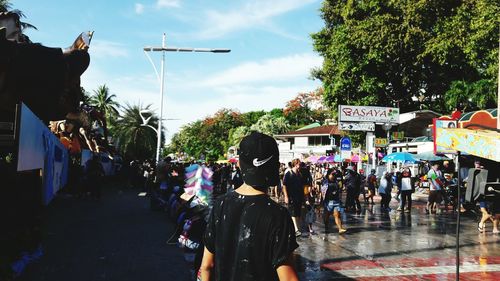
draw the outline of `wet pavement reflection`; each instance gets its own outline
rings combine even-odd
[[[300,246],[295,252],[297,269],[301,280],[369,280],[420,280],[455,280],[456,264],[455,256],[456,252],[456,213],[450,210],[435,214],[425,214],[425,202],[415,202],[411,213],[396,212],[397,202],[393,199],[391,207],[395,208],[390,212],[381,212],[379,205],[364,205],[360,213],[343,213],[343,222],[348,229],[347,233],[339,235],[332,218],[326,234],[320,215],[314,225],[315,234],[304,234],[297,239]],[[477,229],[478,218],[474,213],[461,216],[460,247],[460,280],[500,280],[500,235],[492,233],[492,225],[488,224],[486,233],[479,233]]]

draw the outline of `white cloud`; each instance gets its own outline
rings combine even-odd
[[[122,57],[128,57],[128,51],[126,50],[126,46],[120,43],[110,41],[102,40],[92,40],[91,47],[89,48],[89,52],[93,58],[99,58]]]
[[[243,6],[226,12],[221,12],[213,10],[206,11],[206,18],[203,19],[203,23],[202,30],[196,34],[196,37],[203,39],[219,38],[226,34],[239,30],[260,26],[267,26],[271,25],[270,20],[272,18],[297,9],[319,0],[275,0],[271,1],[267,0],[256,0],[248,2]]]
[[[200,84],[207,86],[219,86],[243,84],[259,82],[272,82],[292,80],[296,78],[303,79],[308,77],[310,70],[314,67],[322,66],[322,58],[316,55],[305,53],[285,57],[269,59],[262,62],[246,62],[230,69],[222,72],[205,80]]]
[[[180,7],[180,0],[157,0],[156,6],[159,8],[168,8],[172,7],[176,8]]]
[[[286,102],[294,97],[299,93],[313,90],[320,86],[320,82],[307,80],[310,68],[321,64],[321,58],[309,53],[305,53],[253,62],[246,62],[231,68],[222,71],[218,74],[203,80],[207,72],[197,71],[181,72],[177,71],[167,72],[166,85],[164,96],[164,118],[176,118],[181,119],[165,121],[165,126],[168,130],[167,139],[171,138],[173,134],[179,131],[182,126],[210,115],[222,108],[231,108],[243,112],[255,110],[267,110],[284,107]],[[101,69],[99,64],[92,64],[82,77],[82,84],[88,91],[92,91],[105,82],[113,94],[117,94],[117,101],[122,104],[128,103],[134,105],[140,103],[144,106],[150,104],[156,112],[159,108],[159,84],[153,72],[149,71],[138,75],[123,76],[117,77]],[[200,83],[193,83],[193,81],[200,81]]]
[[[143,14],[144,10],[144,5],[140,3],[136,3],[135,6],[135,12],[138,14]]]

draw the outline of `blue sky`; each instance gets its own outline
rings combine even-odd
[[[322,59],[313,50],[310,34],[321,29],[323,22],[319,15],[321,0],[210,0],[169,0],[109,1],[97,0],[75,1],[51,0],[45,1],[13,0],[12,7],[23,11],[26,16],[25,21],[34,25],[39,29],[25,31],[31,40],[52,47],[68,47],[81,32],[91,30],[96,31],[90,47],[91,64],[82,77],[82,86],[90,92],[105,83],[120,103],[151,105],[153,109],[159,110],[160,86],[150,62],[143,52],[143,46],[161,46],[162,34],[166,32],[167,46],[211,48],[230,48],[232,53],[225,54],[203,53],[166,53],[166,73],[164,95],[164,117],[181,119],[165,121],[164,126],[168,129],[167,139],[184,124],[206,117],[221,108],[232,108],[243,112],[281,107],[299,92],[315,90],[321,83],[309,79],[310,69],[321,65]],[[159,71],[161,57],[159,53],[151,53]]]

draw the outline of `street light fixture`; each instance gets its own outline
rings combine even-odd
[[[165,56],[165,52],[199,52],[222,53],[228,53],[232,50],[228,49],[220,49],[198,48],[188,48],[166,47],[165,40],[166,36],[163,32],[162,47],[144,47],[143,50],[145,54],[148,58],[154,69],[157,77],[160,83],[160,114],[158,124],[158,129],[155,129],[157,136],[157,141],[156,162],[159,162],[160,151],[161,141],[161,137],[163,114],[163,94],[164,88]],[[154,63],[148,53],[149,52],[162,52],[161,68],[161,72],[159,75]]]

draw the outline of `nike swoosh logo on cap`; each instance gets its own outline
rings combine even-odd
[[[258,158],[255,158],[253,161],[253,165],[257,167],[258,167],[264,164],[270,160],[273,156],[271,154],[271,156],[263,160],[260,160],[259,162]]]

